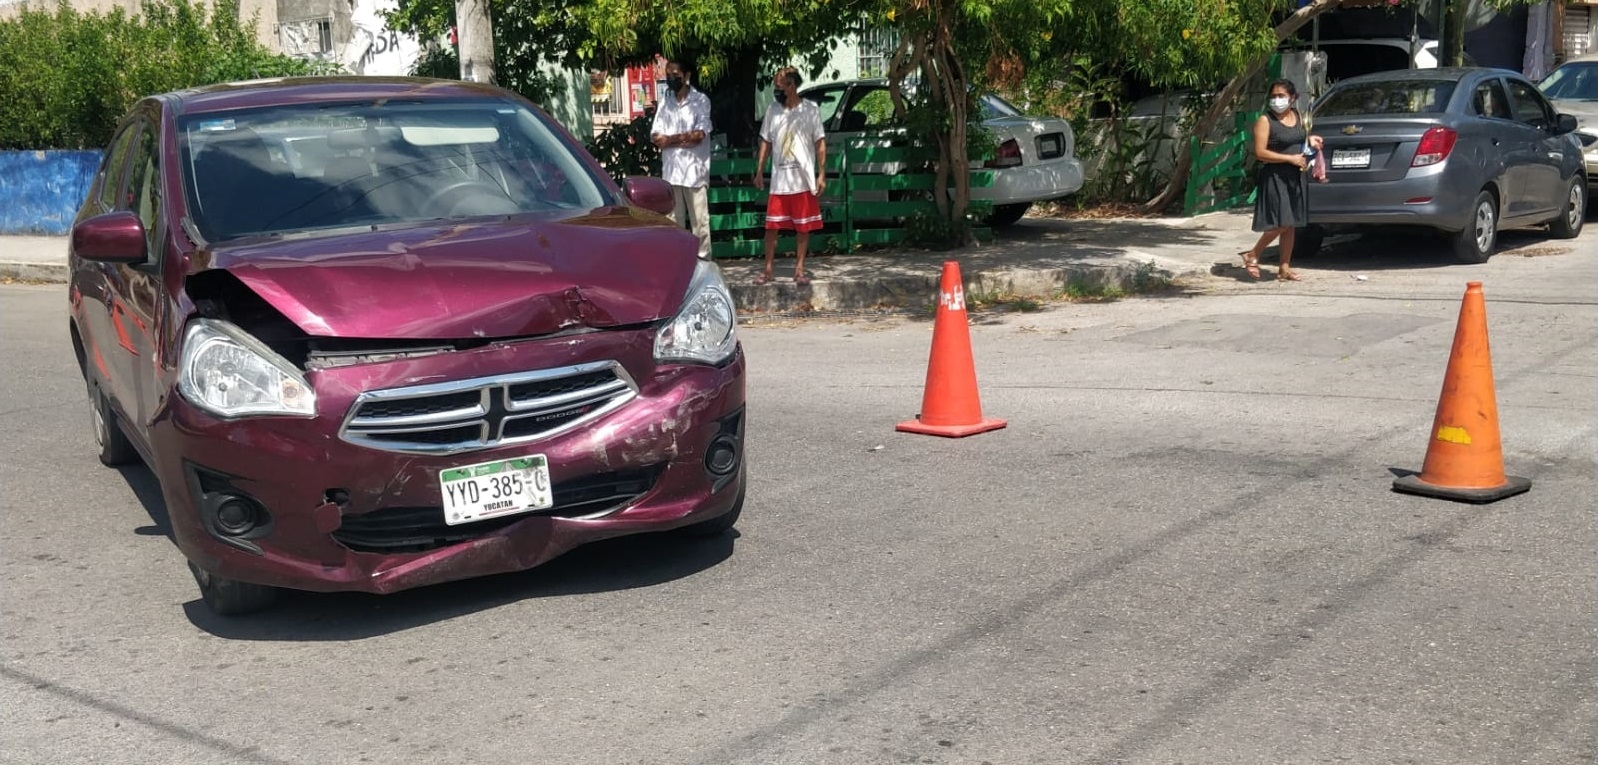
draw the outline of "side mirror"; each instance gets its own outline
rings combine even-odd
[[[628,197],[636,206],[668,216],[673,214],[675,203],[670,185],[660,178],[637,176],[631,176],[625,179],[625,190]]]
[[[145,231],[138,216],[129,211],[118,211],[92,217],[80,222],[73,227],[70,239],[71,249],[77,256],[90,261],[133,265],[147,261],[147,243]]]
[[[1577,119],[1573,116],[1568,114],[1559,114],[1556,120],[1555,131],[1555,135],[1564,135],[1575,131],[1578,127]]]

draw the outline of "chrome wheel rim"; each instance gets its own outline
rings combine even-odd
[[[1478,206],[1475,223],[1476,243],[1479,252],[1486,252],[1490,250],[1495,232],[1495,222],[1493,210],[1490,202],[1484,202]]]
[[[1581,224],[1585,211],[1584,192],[1579,184],[1573,184],[1570,191],[1569,200],[1569,207],[1567,211],[1567,222],[1569,226],[1573,230]]]

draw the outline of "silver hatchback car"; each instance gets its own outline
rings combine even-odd
[[[1311,226],[1300,239],[1294,254],[1313,254],[1327,233],[1393,225],[1429,228],[1447,234],[1460,261],[1480,263],[1492,256],[1500,228],[1547,225],[1554,238],[1574,238],[1586,218],[1587,184],[1581,146],[1572,134],[1577,120],[1556,110],[1531,82],[1511,71],[1480,68],[1388,71],[1341,81],[1314,105],[1312,131],[1323,137],[1328,183],[1307,183]]]

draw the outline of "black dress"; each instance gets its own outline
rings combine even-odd
[[[1257,190],[1252,229],[1259,232],[1285,227],[1301,228],[1308,224],[1308,210],[1304,170],[1291,164],[1261,161],[1257,175]],[[1302,152],[1307,136],[1302,115],[1298,115],[1298,125],[1288,127],[1275,115],[1267,114],[1269,131],[1266,149],[1279,153],[1293,154]]]

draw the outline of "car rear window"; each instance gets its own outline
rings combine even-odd
[[[1417,79],[1369,82],[1336,86],[1314,107],[1314,114],[1321,118],[1346,116],[1423,114],[1444,112],[1457,83],[1447,80]]]
[[[535,113],[512,101],[463,99],[281,107],[189,117],[180,124],[186,194],[192,219],[208,240],[337,228],[546,211],[585,210],[616,203],[592,169]]]

